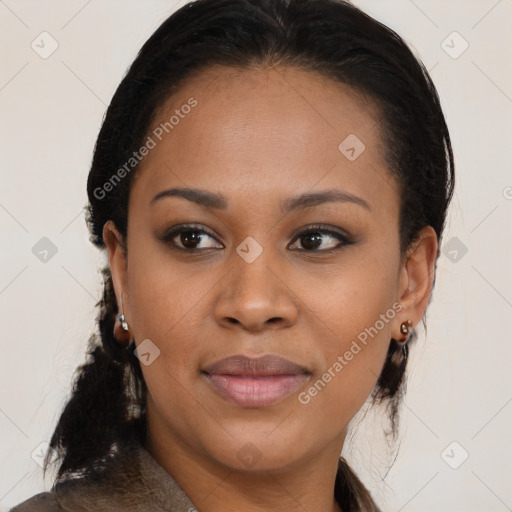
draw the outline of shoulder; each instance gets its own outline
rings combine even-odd
[[[108,510],[112,512],[135,512],[181,510],[186,511],[195,509],[193,504],[185,493],[173,479],[139,443],[125,447],[116,454],[99,472],[95,469],[84,475],[74,477],[55,483],[50,491],[38,494],[19,504],[8,512],[88,512],[98,510]]]
[[[8,512],[47,512],[60,511],[61,509],[56,498],[55,494],[51,492],[43,492],[38,494],[37,494],[23,502],[13,508]]]
[[[12,508],[9,512],[84,512],[92,510],[138,510],[134,505],[137,495],[143,486],[143,480],[137,459],[131,454],[121,453],[102,467],[101,471],[91,471],[85,476],[75,476],[59,482],[55,482],[50,491],[37,494]]]
[[[71,482],[66,482],[58,484],[48,492],[43,492],[35,495],[11,509],[9,512],[82,512],[93,510],[102,510],[107,509],[111,511],[114,499],[120,506],[126,492],[122,492],[124,489],[115,488],[111,483],[103,483],[91,482],[86,479],[81,479]]]

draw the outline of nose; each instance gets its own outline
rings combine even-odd
[[[223,281],[224,286],[215,305],[214,315],[217,323],[224,327],[232,328],[237,327],[253,332],[289,327],[297,322],[299,309],[299,301],[285,281],[285,274],[265,257],[265,250],[262,255],[249,264],[240,257]]]

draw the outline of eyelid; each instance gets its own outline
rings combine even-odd
[[[308,225],[302,227],[295,231],[295,233],[291,236],[295,239],[299,235],[313,231],[321,231],[327,233],[333,234],[346,237],[348,239],[352,237],[347,231],[337,227],[326,224],[312,224]]]

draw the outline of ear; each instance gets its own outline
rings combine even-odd
[[[431,294],[435,272],[435,265],[438,253],[437,232],[429,225],[420,231],[418,237],[407,251],[401,266],[399,281],[399,295],[398,299],[403,308],[397,316],[398,321],[393,331],[393,339],[400,340],[400,324],[405,321],[410,320],[415,327],[422,319],[427,307]]]
[[[127,299],[126,272],[127,268],[126,249],[123,238],[117,229],[113,221],[110,220],[105,223],[103,230],[103,238],[108,250],[109,263],[111,271],[113,283],[119,309],[123,303],[125,315],[128,306]]]

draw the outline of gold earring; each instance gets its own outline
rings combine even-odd
[[[132,339],[130,329],[128,324],[123,314],[116,316],[116,321],[114,327],[114,337],[119,345],[124,348],[130,346]]]
[[[119,345],[124,348],[128,347],[132,344],[133,340],[131,335],[130,328],[127,322],[123,311],[122,300],[121,298],[121,309],[122,313],[116,317],[116,321],[114,327],[114,337]]]
[[[412,326],[412,322],[409,320],[406,321],[401,323],[400,327],[400,331],[402,335],[401,339],[398,341],[405,342],[409,336]]]

